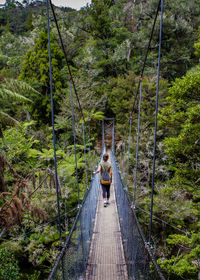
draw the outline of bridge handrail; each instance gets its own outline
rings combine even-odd
[[[76,227],[78,221],[83,210],[83,208],[85,204],[89,194],[93,186],[93,184],[95,180],[95,176],[98,176],[96,177],[99,182],[99,185],[96,187],[99,189],[100,182],[99,178],[99,174],[96,175],[92,177],[90,185],[83,199],[81,204],[78,207],[78,211],[71,229],[62,247],[62,249],[60,253],[57,258],[56,262],[49,276],[48,275],[48,280],[49,280],[53,279],[54,275],[58,269],[59,267],[59,265],[64,255],[69,244],[73,233]],[[105,151],[105,146],[102,150],[102,153],[99,162],[102,160],[103,154]],[[96,211],[95,212],[96,214]],[[89,252],[88,253],[89,255]]]
[[[136,221],[136,225],[144,246],[152,262],[153,263],[160,278],[160,279],[165,280],[165,277],[164,277],[158,264],[157,263],[153,253],[152,248],[151,248],[146,240],[145,236],[139,222],[135,211],[135,207],[131,200],[127,190],[123,182],[117,161],[115,157],[114,153],[112,153],[112,162],[113,160],[117,168],[116,169],[116,170],[118,173],[121,185],[124,192],[133,216],[135,221]],[[126,253],[125,251],[125,255],[126,257]],[[116,196],[117,198],[117,195]]]

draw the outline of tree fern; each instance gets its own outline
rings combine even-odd
[[[0,103],[1,107],[0,112],[0,119],[1,123],[13,125],[14,124],[19,124],[19,122],[14,118],[7,113],[8,109],[10,106],[10,101],[29,102],[33,102],[28,98],[25,96],[31,94],[39,94],[39,92],[38,92],[28,84],[22,81],[20,81],[13,79],[5,79],[2,77],[0,77]],[[2,135],[1,126],[0,128],[1,135]]]
[[[10,98],[14,100],[21,101],[31,102],[31,100],[16,92],[10,90],[3,87],[0,87],[0,97],[4,99]]]

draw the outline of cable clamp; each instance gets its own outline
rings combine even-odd
[[[135,204],[132,203],[131,205],[131,209],[134,209],[134,211],[136,207]]]
[[[148,250],[153,250],[155,248],[148,242],[145,243],[145,248]]]
[[[148,251],[150,248],[150,243],[148,242],[145,243],[145,247]]]

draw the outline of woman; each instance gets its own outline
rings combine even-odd
[[[102,190],[104,202],[104,207],[105,207],[109,204],[110,192],[110,185],[112,181],[112,169],[111,165],[108,161],[109,156],[107,153],[103,155],[103,162],[100,163],[98,169],[92,174],[96,174],[100,172],[101,172],[101,180]],[[104,181],[104,183],[102,183],[102,174],[104,177],[105,173],[108,173],[110,178],[109,179],[111,180],[107,181]]]

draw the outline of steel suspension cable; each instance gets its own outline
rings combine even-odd
[[[85,164],[85,168],[86,180],[87,190],[89,188],[88,179],[88,174],[87,165],[86,150],[85,134],[85,129],[84,122],[82,124],[83,131],[83,135],[84,149]]]
[[[53,14],[54,22],[55,20],[56,27],[60,41],[62,50],[63,50],[64,55],[68,70],[70,78],[71,84],[72,82],[73,87],[78,103],[82,118],[85,123],[85,121],[84,116],[81,104],[80,103],[79,97],[77,92],[75,84],[71,70],[68,60],[67,55],[65,50],[64,45],[61,34],[58,23],[54,9],[53,5],[51,1],[52,0],[49,0],[50,2],[51,9]]]
[[[90,142],[90,138],[88,135],[89,149],[89,155],[91,170],[91,178],[92,180],[93,173],[93,169],[91,155],[91,151]]]
[[[113,118],[113,123],[112,136],[112,151],[114,155],[115,153],[115,121]]]
[[[102,150],[104,150],[105,144],[105,139],[104,126],[104,120],[102,120]]]
[[[60,203],[59,199],[58,182],[57,169],[56,150],[56,139],[55,135],[54,118],[54,106],[53,95],[52,76],[52,67],[51,60],[52,62],[51,53],[51,48],[50,33],[50,29],[49,10],[49,0],[46,0],[47,18],[48,37],[48,41],[49,57],[49,65],[50,83],[51,102],[51,106],[52,124],[53,141],[54,155],[54,160],[55,176],[56,186],[57,204],[58,220],[59,228],[60,242],[60,246],[62,246],[62,233],[61,228],[60,209]]]
[[[121,175],[122,173],[122,177],[124,180],[125,172],[125,166],[124,168],[125,162],[126,147],[125,137],[127,134],[127,133],[129,130],[130,129],[128,125],[126,128],[126,130],[124,134],[124,138],[122,142],[123,147],[122,148],[122,152],[123,156],[122,159],[122,170]],[[130,132],[129,133],[130,135]]]
[[[138,121],[137,138],[136,155],[135,171],[134,184],[134,189],[133,202],[135,205],[136,195],[137,179],[137,175],[138,159],[139,144],[140,130],[140,124],[141,112],[141,108],[142,92],[142,80],[140,83],[140,89],[139,104]]]
[[[167,222],[164,220],[154,215],[152,215],[154,219],[155,219],[175,229],[178,231],[182,232],[183,233],[187,236],[189,235],[187,232],[173,225],[168,222]],[[149,215],[152,214],[148,211],[147,211],[136,205],[135,204],[135,208],[139,209],[141,211]]]
[[[125,143],[124,138],[121,145],[122,159],[122,160],[121,167],[122,165],[121,171],[121,175],[123,181],[124,178],[124,168],[125,154],[126,150],[125,147]]]
[[[125,141],[123,141],[124,144],[122,148],[123,149],[122,154],[123,152],[122,161],[122,180],[124,177],[124,166],[125,158],[125,154],[126,150]]]
[[[151,32],[150,37],[146,51],[146,52],[143,64],[142,70],[140,74],[141,79],[139,80],[137,90],[135,96],[135,97],[132,108],[131,115],[132,116],[134,109],[137,98],[139,92],[141,80],[143,78],[144,72],[146,65],[148,55],[150,48],[151,43],[153,36],[156,23],[159,11],[161,0],[159,0],[158,3],[156,13],[153,24]]]
[[[126,189],[128,185],[128,177],[129,171],[128,173],[129,166],[130,148],[130,141],[131,137],[130,135],[131,131],[131,127],[132,117],[135,105],[137,99],[138,93],[141,87],[141,83],[144,73],[144,72],[146,65],[148,55],[151,43],[153,36],[156,23],[158,15],[160,4],[161,0],[159,0],[158,3],[156,13],[153,24],[150,37],[147,48],[143,64],[142,70],[140,76],[140,78],[138,84],[137,90],[135,96],[135,97],[132,108],[130,116],[130,122],[129,137],[128,154],[127,172],[127,176]],[[134,204],[135,202],[135,195],[134,197]],[[136,179],[136,176],[135,177]],[[135,186],[135,183],[134,184]],[[135,187],[134,188],[135,190]]]
[[[62,50],[63,50],[64,55],[68,70],[70,78],[70,80],[73,86],[74,92],[75,93],[78,104],[81,114],[83,121],[85,124],[85,120],[82,108],[78,94],[75,83],[73,77],[69,62],[67,56],[64,46],[63,40],[61,34],[57,19],[53,5],[51,0],[49,0],[50,2],[51,9],[53,14],[54,22],[55,20],[56,27],[60,41]],[[92,174],[91,172],[91,176],[92,178]],[[90,138],[89,141],[90,143]]]
[[[75,158],[76,174],[77,187],[78,197],[78,208],[80,204],[79,193],[79,188],[78,175],[77,160],[76,142],[75,124],[74,110],[73,99],[72,89],[72,85],[70,82],[70,91],[71,101],[72,113],[73,129],[74,144],[75,154]]]
[[[129,167],[130,153],[131,138],[132,130],[132,118],[130,118],[129,123],[130,121],[129,128],[129,140],[128,149],[128,153],[127,168],[127,174],[126,185],[126,189],[128,189],[128,183],[129,171]]]
[[[149,229],[149,244],[151,243],[152,225],[153,209],[153,205],[154,187],[155,170],[156,154],[156,147],[157,129],[157,124],[158,106],[159,90],[160,72],[160,66],[161,52],[162,36],[163,18],[164,0],[161,0],[161,16],[160,23],[159,42],[159,48],[158,59],[157,78],[157,84],[156,97],[155,116],[155,123],[154,138],[153,157],[152,179],[152,183],[151,200],[150,216]]]
[[[54,221],[58,220],[58,214],[56,217],[48,221],[43,224],[37,226],[31,230],[16,237],[15,237],[12,239],[3,243],[4,244],[0,245],[0,247],[12,242],[16,240],[18,240],[22,237],[27,236],[31,233],[38,229],[42,228],[50,224],[51,223],[56,222]],[[77,210],[77,207],[76,207],[61,215],[59,216],[62,217],[63,217],[76,210]]]

